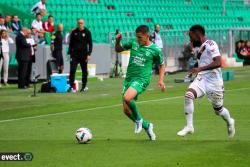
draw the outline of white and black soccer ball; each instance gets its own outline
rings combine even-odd
[[[76,134],[76,138],[79,144],[80,143],[85,143],[85,144],[89,142],[89,140],[90,142],[92,138],[92,134],[90,129],[86,128],[82,127],[84,128],[81,128],[77,129]]]

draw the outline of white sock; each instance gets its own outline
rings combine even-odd
[[[231,119],[229,111],[224,107],[223,107],[222,111],[218,114],[229,124],[231,123]]]
[[[194,104],[194,96],[192,92],[187,92],[185,96],[185,105],[184,109],[187,123],[187,126],[192,127],[193,127],[193,120]]]

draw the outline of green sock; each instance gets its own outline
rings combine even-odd
[[[135,122],[135,119],[133,115],[131,114],[127,114],[125,113],[126,116],[134,122]]]
[[[149,126],[149,122],[144,120],[143,118],[143,122],[142,125],[143,129],[147,130]]]
[[[135,120],[139,121],[141,118],[142,120],[142,118],[138,110],[136,105],[135,100],[132,100],[129,105],[130,108],[132,112],[132,113],[131,117],[132,115],[134,119]],[[143,119],[142,126],[143,128],[147,130],[149,126],[149,122]]]
[[[131,108],[132,114],[137,122],[138,121],[141,119],[141,115],[140,115],[136,105],[135,100],[132,100],[129,105],[130,110]]]

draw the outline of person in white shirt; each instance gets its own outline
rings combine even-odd
[[[27,43],[31,45],[31,61],[29,61],[28,66],[27,75],[26,84],[29,88],[31,73],[33,70],[36,74],[36,68],[33,63],[35,63],[35,52],[37,49],[37,44],[35,42],[34,38],[32,36],[32,32],[29,28],[27,31],[27,37],[26,39]],[[32,67],[33,64],[33,69]]]
[[[64,41],[65,44],[69,44],[70,40],[70,38],[72,31],[76,28],[72,27],[70,30],[70,32],[66,33]]]
[[[7,86],[8,84],[8,76],[9,62],[10,58],[9,53],[9,44],[14,43],[13,39],[9,37],[7,31],[5,30],[1,30],[1,37],[2,49],[1,47],[2,54],[2,58],[0,60],[0,75],[3,68],[3,75],[4,85]],[[1,74],[0,76],[0,82],[1,80]]]
[[[195,25],[190,28],[189,33],[190,41],[193,45],[193,47],[199,47],[197,56],[198,62],[198,67],[192,68],[189,73],[190,77],[193,74],[197,74],[196,78],[190,85],[185,95],[185,103],[184,110],[186,118],[187,123],[185,127],[176,134],[179,136],[184,136],[190,133],[194,133],[193,120],[194,105],[194,101],[196,98],[200,98],[206,95],[211,103],[216,114],[222,117],[225,121],[227,125],[228,136],[231,138],[235,136],[235,121],[230,115],[229,111],[223,106],[224,96],[224,88],[221,70],[221,55],[218,46],[215,41],[206,39],[205,34],[205,30],[203,26],[199,25]]]
[[[36,31],[40,40],[44,38],[44,34],[45,32],[42,25],[43,24],[41,20],[42,20],[42,15],[39,13],[36,14],[36,18],[32,23],[32,29],[33,27]]]
[[[159,47],[161,49],[163,49],[163,44],[160,33],[160,26],[161,25],[157,24],[155,25],[155,29],[153,33],[152,34],[152,42],[154,42],[158,48]]]
[[[34,28],[40,33],[44,33],[44,30],[42,24],[42,17],[40,13],[38,13],[36,14],[36,18],[32,23],[32,28]]]
[[[152,42],[156,44],[156,46],[162,50],[163,48],[163,44],[160,33],[160,26],[161,25],[157,24],[155,25],[155,29],[152,34],[151,37]],[[157,62],[156,62],[153,67],[154,71],[155,74],[159,74],[159,70],[160,64]]]
[[[37,31],[35,28],[31,28],[31,36],[34,40],[37,45],[40,41]]]
[[[32,32],[29,28],[28,33],[28,38],[26,38],[27,43],[31,45],[31,51],[32,61],[34,64],[35,61],[35,57],[34,59],[36,48],[37,50],[37,45],[35,41],[35,40],[32,35]]]
[[[0,30],[7,30],[6,26],[5,25],[5,19],[2,17],[0,17]]]
[[[38,2],[31,8],[31,11],[35,16],[37,13],[41,13],[43,17],[44,16],[47,15],[46,6],[46,0],[42,0]]]

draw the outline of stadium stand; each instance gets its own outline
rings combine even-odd
[[[249,5],[244,0],[240,1],[231,1],[225,4],[225,11],[223,7],[223,1],[213,0],[208,1],[196,0],[157,0],[159,1],[151,0],[102,0],[47,0],[46,5],[49,14],[52,14],[55,18],[55,23],[63,22],[65,26],[65,30],[69,31],[70,28],[76,26],[76,18],[84,18],[86,22],[86,26],[92,31],[94,42],[104,43],[108,43],[108,33],[113,32],[117,29],[124,32],[134,31],[137,25],[142,24],[146,24],[153,28],[153,25],[157,23],[161,25],[163,30],[169,30],[168,36],[177,35],[170,32],[174,30],[180,31],[187,30],[192,24],[196,24],[198,23],[204,25],[206,29],[217,29],[240,28],[245,28],[250,27],[250,10]],[[18,10],[27,14],[31,13],[30,9],[38,0],[12,0],[10,1],[2,1],[6,6],[14,8],[16,12]]]

